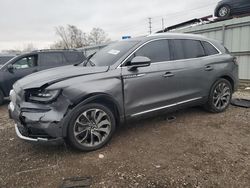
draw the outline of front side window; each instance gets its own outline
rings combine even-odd
[[[173,60],[179,60],[184,59],[197,58],[205,56],[205,53],[202,45],[200,41],[196,40],[184,39],[174,39],[176,40],[171,40],[171,48],[173,52]]]
[[[36,67],[37,65],[37,56],[26,56],[28,57],[24,57],[18,60],[13,64],[13,68],[16,69],[23,69],[27,68]]]
[[[135,51],[135,56],[143,56],[148,57],[151,61],[151,63],[167,61],[171,60],[170,59],[170,54],[168,40],[164,40],[166,39],[162,40],[158,40],[150,42],[146,44],[142,47],[136,52]]]

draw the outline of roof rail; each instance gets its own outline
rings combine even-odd
[[[51,52],[56,51],[79,51],[76,49],[43,49],[39,50],[35,50],[31,52],[48,52],[53,51]]]

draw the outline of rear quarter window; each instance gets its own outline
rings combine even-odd
[[[202,41],[202,44],[206,53],[207,56],[212,55],[214,55],[219,54],[218,50],[212,45],[208,42]]]

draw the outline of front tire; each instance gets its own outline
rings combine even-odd
[[[231,10],[229,6],[228,5],[224,5],[219,8],[217,13],[218,17],[222,18],[226,18],[230,16],[231,12]]]
[[[94,103],[84,105],[80,106],[73,110],[71,119],[69,125],[68,130],[68,134],[67,138],[70,144],[75,148],[82,151],[93,151],[98,149],[104,146],[111,138],[114,132],[116,127],[116,123],[114,115],[110,109],[103,105]]]
[[[219,113],[225,111],[228,107],[230,103],[232,96],[232,86],[230,82],[228,80],[224,79],[218,79],[213,85],[210,92],[209,97],[209,98],[205,107],[208,111],[215,113]]]

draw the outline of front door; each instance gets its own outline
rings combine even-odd
[[[11,90],[14,83],[18,80],[24,77],[37,71],[37,55],[28,55],[30,56],[25,56],[19,59],[12,64],[12,70],[5,70],[4,79],[6,84],[4,86],[6,93],[7,93]]]
[[[144,114],[153,111],[162,106],[167,94],[166,91],[159,87],[159,83],[162,78],[162,73],[158,68],[160,62],[164,62],[170,60],[169,46],[166,39],[160,39],[162,40],[157,40],[147,43],[134,53],[131,56],[122,68],[122,76],[124,87],[124,98],[125,112],[127,116],[135,116]],[[151,59],[151,65],[147,67],[140,67],[134,70],[129,70],[129,64],[131,59],[136,56],[143,56],[147,57]]]

